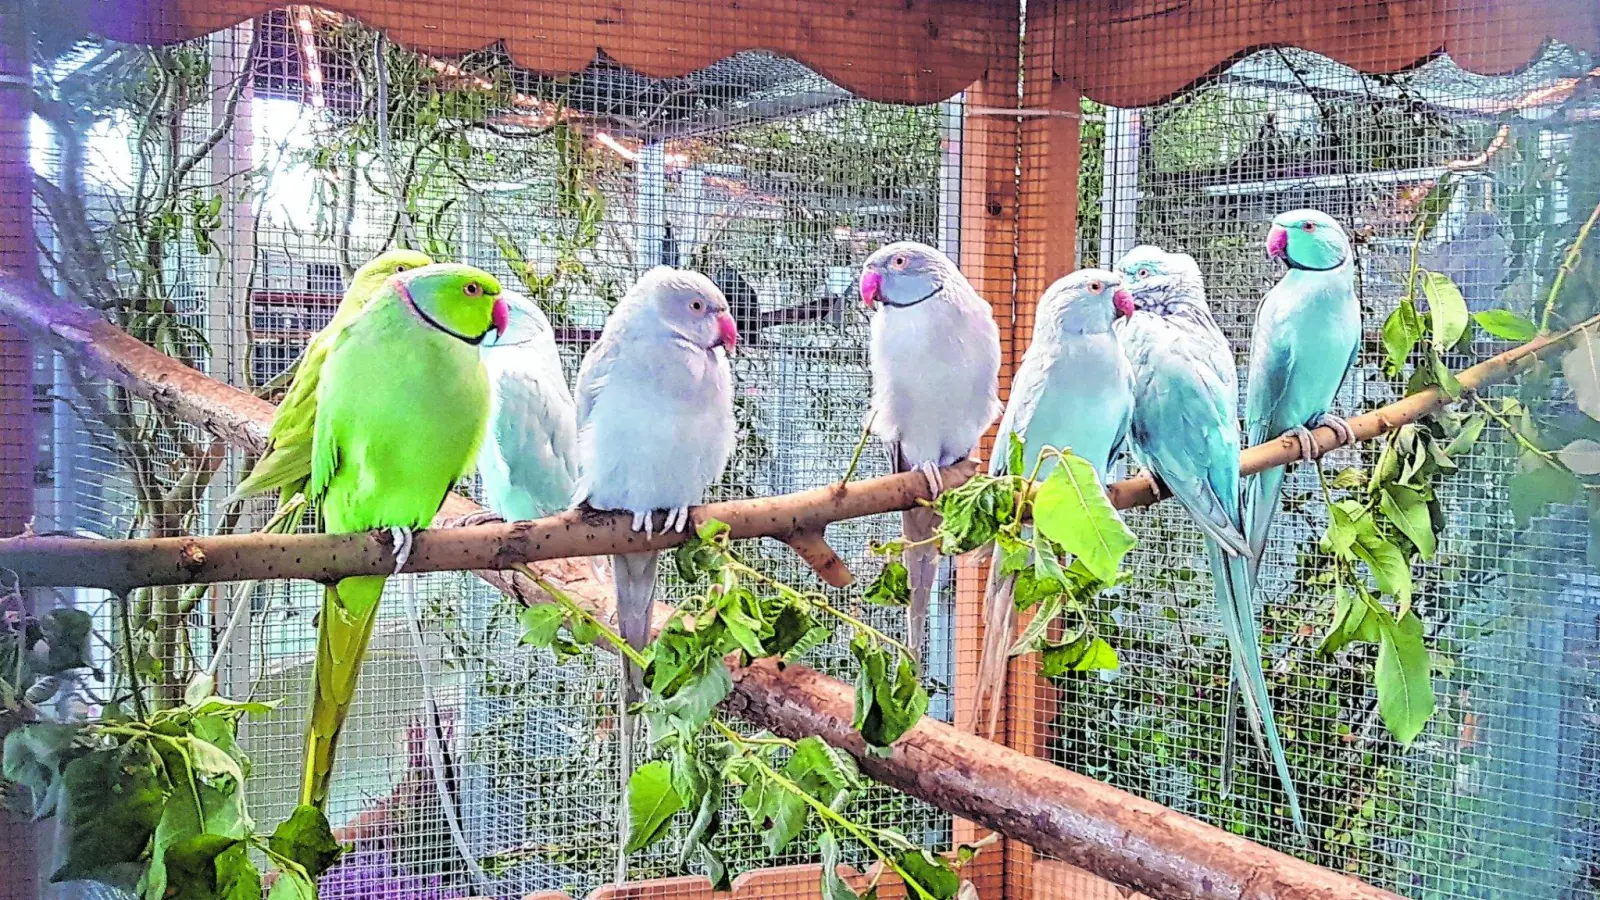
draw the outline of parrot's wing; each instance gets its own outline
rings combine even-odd
[[[587,422],[593,410],[595,402],[611,375],[621,354],[621,342],[614,338],[603,335],[591,348],[585,356],[580,367],[575,390],[576,422],[580,428]]]
[[[1030,354],[1013,378],[1010,395],[1000,423],[989,467],[990,475],[1007,474],[1010,438],[1013,434],[1025,444],[1028,427],[1044,395],[1047,382],[1047,366],[1041,358]],[[1127,426],[1124,422],[1124,434]]]
[[[1293,343],[1273,329],[1258,332],[1253,342],[1247,390],[1245,415],[1247,446],[1255,446],[1275,437],[1287,426],[1277,427],[1277,411],[1285,399],[1295,363]]]
[[[296,365],[295,374],[283,399],[278,406],[269,432],[268,449],[229,497],[228,501],[276,490],[299,490],[311,473],[311,448],[316,410],[316,398],[322,368],[331,340],[326,338],[326,329],[314,336],[306,352]]]
[[[576,416],[574,401],[556,370],[554,380],[546,372],[535,376],[523,373],[510,373],[496,382],[500,405],[493,425],[495,446],[506,468],[509,484],[526,493],[541,515],[550,515],[564,507],[572,495],[577,477]]]

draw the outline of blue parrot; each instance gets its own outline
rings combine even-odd
[[[1283,213],[1274,220],[1266,243],[1269,256],[1283,261],[1289,269],[1262,301],[1254,326],[1245,411],[1248,445],[1254,446],[1287,433],[1295,435],[1301,446],[1302,459],[1310,463],[1316,450],[1308,427],[1329,426],[1346,444],[1353,440],[1348,424],[1328,411],[1359,351],[1362,327],[1360,306],[1354,290],[1353,248],[1343,228],[1328,215],[1310,208]],[[1274,467],[1244,480],[1244,504],[1246,532],[1255,569],[1259,569],[1271,523],[1277,511],[1284,473],[1283,467]]]
[[[1304,835],[1306,827],[1273,715],[1265,681],[1254,606],[1254,566],[1243,528],[1238,464],[1241,440],[1237,416],[1237,374],[1230,346],[1209,312],[1202,276],[1193,258],[1146,245],[1134,248],[1117,264],[1129,285],[1137,310],[1122,325],[1120,335],[1135,373],[1135,400],[1132,430],[1136,453],[1158,480],[1157,484],[1183,504],[1203,533],[1212,572],[1218,612],[1231,655],[1229,697],[1225,719],[1222,770],[1223,794],[1229,792],[1234,756],[1234,712],[1238,685],[1244,685],[1248,718],[1263,753],[1271,758],[1286,792],[1296,829]]]
[[[491,419],[477,459],[487,504],[497,517],[517,521],[549,516],[567,507],[573,496],[578,475],[576,404],[566,382],[552,328],[544,313],[528,298],[504,292],[511,313],[508,332],[492,344],[484,344],[479,351],[491,382]]]
[[[1103,482],[1116,454],[1128,434],[1134,406],[1132,369],[1112,327],[1115,319],[1132,312],[1133,302],[1116,273],[1086,268],[1063,278],[1048,287],[1038,305],[1033,338],[1013,381],[990,463],[991,474],[1029,474],[1045,446],[1070,450],[1090,463]],[[1014,603],[1015,575],[1001,576],[1001,554],[992,556],[984,608],[985,635],[976,692],[980,711],[987,704],[989,737],[995,732],[1016,615]],[[1024,473],[1008,473],[1008,449],[1013,433],[1024,444]],[[1053,459],[1040,468],[1041,478],[1053,467]]]

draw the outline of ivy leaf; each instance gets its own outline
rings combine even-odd
[[[1436,550],[1436,539],[1426,501],[1420,492],[1412,488],[1397,484],[1385,485],[1380,496],[1380,507],[1383,513],[1414,545],[1423,560],[1431,560]]]
[[[259,900],[262,894],[260,873],[250,859],[247,846],[242,839],[209,833],[200,833],[176,842],[165,851],[166,885],[164,896],[168,900]]]
[[[954,900],[960,889],[960,878],[951,866],[948,860],[941,856],[936,856],[921,848],[901,852],[897,859],[899,866],[928,894],[937,900]]]
[[[851,651],[861,665],[856,684],[853,725],[872,748],[886,748],[913,726],[927,710],[929,699],[917,676],[915,668],[908,659],[886,649],[863,634],[858,634],[851,642]]]
[[[1422,730],[1435,711],[1435,696],[1431,682],[1429,653],[1423,643],[1423,624],[1413,612],[1396,624],[1386,611],[1379,621],[1381,637],[1375,672],[1380,715],[1391,734],[1404,745],[1408,746]]]
[[[1048,645],[1043,649],[1041,672],[1045,677],[1061,677],[1072,671],[1116,670],[1119,666],[1117,654],[1110,644],[1098,637],[1090,638],[1086,633],[1062,644]]]
[[[66,854],[63,864],[49,879],[53,883],[89,878],[111,884],[130,884],[137,879],[144,855],[172,790],[163,771],[161,762],[145,740],[136,740],[120,746],[95,750],[68,763],[63,774],[66,839]]]
[[[1408,302],[1400,305],[1388,316],[1382,327],[1382,341],[1387,357],[1386,369],[1391,378],[1401,372],[1413,349],[1423,334],[1423,327],[1415,307]]]
[[[1506,309],[1492,309],[1474,314],[1473,318],[1479,326],[1492,335],[1510,341],[1522,343],[1532,340],[1537,334],[1537,325],[1525,318]]]
[[[1535,516],[1540,515],[1547,506],[1552,504],[1563,505],[1572,502],[1580,487],[1576,478],[1565,468],[1553,465],[1536,454],[1527,451],[1520,457],[1516,472],[1509,480],[1508,487],[1514,519],[1518,528],[1526,528]]]
[[[1468,310],[1461,292],[1448,275],[1436,272],[1428,272],[1423,276],[1422,289],[1428,301],[1432,323],[1434,347],[1441,353],[1452,347],[1462,338],[1468,327]]]
[[[551,646],[565,617],[564,609],[554,604],[543,604],[524,608],[518,615],[518,621],[523,630],[520,639],[520,643],[541,648],[547,648]]]
[[[1379,590],[1397,598],[1402,605],[1409,602],[1412,590],[1412,577],[1409,564],[1401,550],[1393,543],[1375,535],[1364,535],[1352,549],[1356,556],[1367,564],[1377,583]]]
[[[904,606],[910,603],[910,595],[907,570],[901,561],[893,560],[885,565],[877,577],[863,594],[863,600],[868,603],[887,606]]]
[[[1600,420],[1600,349],[1597,345],[1597,336],[1593,331],[1587,330],[1577,335],[1572,347],[1562,356],[1562,372],[1580,410],[1593,419]]]
[[[1448,456],[1453,458],[1466,454],[1474,445],[1483,431],[1488,418],[1482,414],[1475,414],[1470,416],[1463,422],[1460,430],[1446,447],[1444,453]]]
[[[842,862],[839,841],[830,829],[824,828],[818,840],[818,846],[821,859],[821,891],[823,900],[860,900],[859,896],[837,872]]]
[[[1569,443],[1557,453],[1560,462],[1577,475],[1593,475],[1600,474],[1600,443],[1586,438],[1580,438]]]
[[[630,824],[625,852],[633,853],[649,845],[663,835],[671,819],[683,806],[682,800],[672,786],[670,767],[667,762],[658,760],[644,764],[633,772],[628,781],[628,800]]]
[[[344,851],[344,847],[336,840],[323,813],[313,805],[300,805],[294,809],[290,817],[277,827],[270,838],[269,845],[274,853],[294,861],[312,878],[317,878],[329,869]]]
[[[1115,580],[1120,563],[1137,541],[1121,519],[1105,493],[1093,468],[1087,461],[1070,453],[1063,453],[1059,462],[1039,490],[1033,505],[1034,520],[1038,531],[1076,557],[1096,579],[1105,583]]]

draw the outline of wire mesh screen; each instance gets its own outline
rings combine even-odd
[[[680,78],[650,79],[601,58],[577,75],[555,79],[519,70],[496,49],[450,60],[402,49],[339,14],[295,6],[200,40],[154,50],[97,42],[61,48],[35,72],[49,105],[36,124],[37,211],[48,277],[63,294],[97,304],[140,339],[225,381],[275,400],[308,338],[327,323],[355,266],[398,244],[483,267],[540,304],[552,320],[570,377],[612,307],[640,273],[660,263],[705,271],[728,296],[743,339],[734,367],[739,447],[712,499],[778,494],[819,486],[842,477],[861,429],[868,391],[865,319],[852,299],[861,259],[884,242],[907,237],[956,250],[960,197],[960,103],[894,107],[862,101],[798,64],[766,53],[742,53]],[[329,817],[356,850],[323,880],[323,898],[522,897],[543,889],[583,896],[609,880],[618,848],[617,667],[613,657],[588,652],[566,662],[517,646],[516,606],[469,576],[392,578],[340,747]],[[46,357],[48,466],[38,527],[113,537],[259,528],[272,504],[218,505],[247,463],[195,429]],[[296,803],[320,587],[278,583],[257,586],[230,634],[240,601],[233,586],[200,592],[145,591],[134,597],[135,614],[170,623],[178,671],[146,670],[171,691],[216,656],[224,692],[285,701],[269,716],[246,723],[241,741],[252,760],[251,812],[260,823],[281,822]],[[862,820],[894,825],[920,843],[949,846],[949,816],[877,787],[855,802]],[[732,871],[813,861],[807,850],[768,855],[755,828],[727,817],[719,842]],[[949,718],[951,587],[937,603],[930,656],[934,714]],[[832,541],[858,571],[875,572],[865,543],[897,534],[897,518],[841,526]],[[631,876],[646,880],[680,873],[676,840],[633,858]],[[815,579],[794,556],[776,545],[747,548],[763,569],[795,582]],[[112,603],[88,593],[72,600],[91,611],[107,639],[120,632]],[[793,875],[760,896],[814,895],[815,873]],[[850,658],[841,642],[817,649],[807,661],[827,671]],[[901,617],[880,609],[863,612],[890,633],[902,629]],[[887,472],[881,453],[868,451],[860,475]],[[669,564],[660,572],[669,601],[680,588]]]
[[[1523,448],[1494,425],[1440,497],[1448,521],[1440,554],[1417,572],[1416,606],[1427,624],[1439,704],[1435,720],[1409,750],[1394,742],[1381,722],[1370,680],[1376,647],[1361,644],[1325,660],[1316,651],[1334,608],[1326,553],[1317,548],[1328,517],[1315,473],[1302,464],[1291,475],[1261,573],[1259,613],[1270,694],[1309,821],[1309,843],[1298,844],[1274,770],[1242,730],[1233,795],[1220,793],[1221,752],[1229,669],[1200,533],[1176,504],[1164,504],[1128,516],[1140,545],[1131,558],[1134,578],[1116,602],[1114,643],[1123,651],[1121,671],[1052,681],[1048,711],[1029,731],[1053,760],[1259,841],[1413,897],[1595,897],[1597,821],[1589,792],[1596,776],[1597,610],[1585,507],[1556,507],[1521,526],[1506,488]],[[1565,243],[1596,203],[1594,60],[1556,44],[1515,77],[1479,78],[1442,57],[1398,76],[1366,76],[1308,51],[1266,50],[1249,55],[1163,104],[1133,110],[1084,103],[1080,257],[1106,266],[1140,243],[1189,253],[1200,263],[1214,315],[1234,345],[1242,388],[1257,305],[1284,269],[1264,253],[1267,226],[1278,213],[1311,206],[1333,215],[1355,235],[1366,340],[1334,411],[1350,415],[1399,399],[1406,389],[1383,372],[1380,327],[1406,289],[1415,243],[1422,268],[1451,275],[1473,312],[1504,308],[1537,320]],[[1370,473],[1379,444],[1325,458],[1328,475],[1353,466]],[[1506,349],[1505,343],[1483,336],[1453,362],[1458,368]],[[1034,887],[1051,878],[1047,862]]]

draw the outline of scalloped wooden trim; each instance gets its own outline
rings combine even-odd
[[[1411,68],[1443,52],[1468,71],[1489,75],[1507,74],[1526,67],[1539,56],[1550,39],[1559,39],[1589,53],[1600,53],[1600,3],[1595,0],[1126,0],[1109,4],[1102,0],[1069,0],[1054,61],[1056,74],[1096,101],[1122,107],[1145,106],[1163,101],[1250,51],[1273,46],[1294,46],[1321,54],[1365,73],[1392,73]]]

